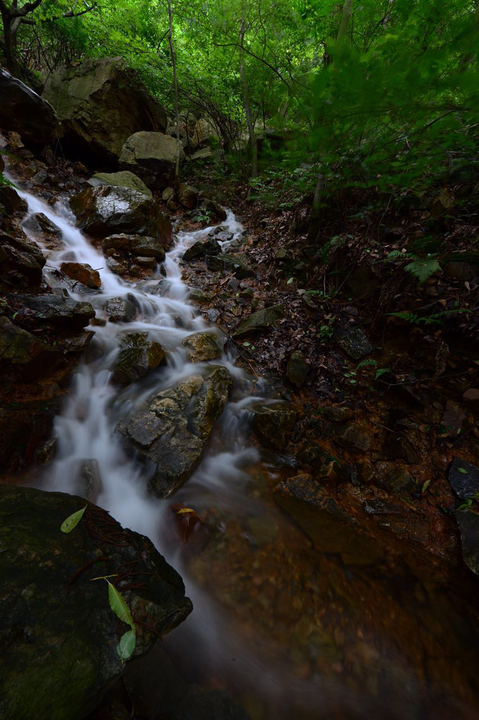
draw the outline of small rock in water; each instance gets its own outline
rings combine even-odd
[[[157,265],[157,261],[152,257],[139,256],[133,258],[133,261],[140,266],[154,269]]]
[[[451,486],[458,498],[465,500],[472,498],[479,493],[479,468],[472,464],[459,458],[455,457],[449,468],[448,479]]]
[[[334,333],[334,338],[343,350],[354,360],[358,360],[372,352],[373,348],[363,330],[357,327],[348,327],[339,329]]]
[[[164,350],[158,342],[152,341],[147,332],[137,332],[135,333],[122,333],[119,338],[120,352],[118,359],[113,370],[112,378],[114,382],[125,385],[136,381],[142,378],[150,371],[158,367],[164,359],[165,355]]]
[[[104,307],[105,312],[107,315],[110,322],[130,322],[135,319],[137,312],[137,308],[129,298],[117,297],[108,300]]]
[[[76,262],[63,262],[61,266],[61,271],[71,279],[82,284],[91,289],[99,289],[101,286],[101,279],[98,271],[93,269],[90,265]]]
[[[76,482],[78,494],[92,502],[95,502],[102,490],[102,484],[100,470],[98,461],[96,459],[80,460],[80,466],[77,475]]]
[[[222,344],[217,334],[212,332],[199,332],[188,336],[182,341],[182,345],[188,349],[188,360],[191,362],[201,362],[215,359],[221,357],[223,351]]]

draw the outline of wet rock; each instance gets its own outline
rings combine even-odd
[[[337,439],[338,442],[349,449],[363,453],[367,452],[371,446],[373,433],[368,427],[359,423],[350,423],[340,434]]]
[[[89,324],[90,320],[95,316],[95,312],[90,304],[85,302],[78,302],[69,297],[63,295],[45,294],[36,296],[30,295],[16,295],[12,301],[18,309],[18,315],[27,318],[32,318],[36,321],[45,322],[57,327],[68,326],[68,328],[79,329]]]
[[[259,310],[251,314],[240,322],[233,332],[233,336],[237,338],[245,337],[251,333],[260,332],[271,327],[284,317],[284,305],[275,305],[270,307]]]
[[[477,575],[479,575],[479,515],[467,509],[457,511],[455,515],[458,525],[460,531],[462,555],[465,562],[469,569]]]
[[[61,230],[43,213],[37,213],[32,216],[38,224],[42,232],[52,235],[58,236],[61,234]]]
[[[82,191],[70,200],[70,206],[78,221],[79,227],[89,234],[100,237],[105,237],[121,233],[136,235],[150,236],[159,241],[163,247],[169,247],[171,240],[171,223],[160,211],[158,207],[152,199],[134,190],[122,187],[104,186],[90,187]]]
[[[124,258],[117,258],[110,256],[106,256],[106,264],[109,269],[116,274],[121,276],[128,274],[129,270],[129,262]]]
[[[297,417],[297,412],[294,406],[287,403],[279,402],[273,403],[256,403],[251,406],[252,418],[252,427],[259,440],[267,446],[281,450],[287,445],[291,437]]]
[[[197,241],[184,252],[183,259],[184,261],[188,262],[195,259],[212,255],[218,255],[221,251],[221,247],[216,239],[208,239],[204,241]]]
[[[163,190],[174,182],[178,151],[180,156],[180,162],[184,157],[184,152],[181,143],[177,139],[159,132],[151,132],[141,131],[133,134],[126,140],[122,148],[119,162],[122,169],[131,171],[143,180],[149,188]]]
[[[82,61],[79,65],[66,68],[60,68],[49,74],[43,92],[43,97],[51,103],[56,110],[65,130],[65,144],[76,154],[91,156],[112,163],[116,162],[128,137],[139,130],[165,131],[167,123],[165,110],[148,92],[136,73],[119,58],[101,58]]]
[[[406,468],[385,462],[380,462],[375,465],[375,484],[393,494],[414,490],[416,486],[416,481]]]
[[[354,412],[351,408],[344,406],[325,406],[323,413],[325,418],[333,422],[344,422],[350,420],[354,417]]]
[[[28,209],[26,201],[21,198],[13,187],[6,185],[0,185],[0,204],[7,215],[12,215],[17,212],[20,213],[26,213]]]
[[[217,334],[212,332],[199,332],[188,336],[182,341],[182,345],[188,349],[188,358],[189,362],[202,362],[219,358],[222,354],[223,348],[221,341]]]
[[[149,487],[152,492],[160,497],[167,497],[185,482],[200,462],[205,444],[210,435],[216,420],[223,410],[232,382],[231,374],[223,367],[211,365],[203,375],[194,375],[174,386],[162,391],[150,400],[127,421],[119,423],[118,430],[124,437],[126,445],[137,452],[139,457],[151,467],[152,471]]]
[[[165,250],[159,239],[151,237],[139,235],[129,235],[121,232],[121,234],[111,235],[105,238],[102,242],[103,251],[107,251],[113,249],[130,256],[142,256],[156,259],[157,263],[163,262],[165,258]]]
[[[104,310],[110,322],[130,322],[135,319],[137,313],[137,309],[136,305],[129,296],[125,297],[120,297],[112,298],[105,303]]]
[[[0,231],[0,285],[2,285],[7,289],[20,286],[33,287],[37,287],[41,284],[42,278],[42,270],[45,264],[45,259],[39,247],[33,242],[18,236],[12,236],[4,232]]]
[[[207,256],[207,263],[210,268],[214,270],[221,271],[234,274],[238,279],[244,279],[252,277],[256,277],[256,273],[245,260],[243,255],[222,253],[221,254],[211,255],[211,254]]]
[[[306,361],[302,352],[298,350],[291,353],[288,360],[286,374],[289,381],[298,388],[302,386],[306,380],[309,370],[309,366]]]
[[[116,583],[135,621],[136,645],[133,658],[149,652],[159,636],[175,628],[191,612],[191,603],[184,595],[184,586],[179,575],[169,566],[147,538],[123,528],[103,510],[90,504],[79,524],[66,536],[60,530],[61,522],[87,504],[83,498],[65,494],[5,486],[0,488],[0,593],[2,654],[0,660],[0,716],[6,720],[66,718],[80,720],[95,708],[111,684],[122,674],[125,666],[117,652],[118,640],[128,628],[111,610],[105,581],[90,582],[99,575],[124,575]],[[133,582],[127,570],[133,566],[141,578],[141,583]]]
[[[141,193],[152,199],[153,196],[151,191],[141,179],[133,173],[128,171],[121,171],[114,173],[97,173],[92,176],[88,182],[93,187],[100,185],[118,186],[131,189]]]
[[[334,338],[343,350],[354,360],[359,360],[365,356],[372,352],[373,348],[365,334],[361,328],[353,327],[347,327],[338,329],[334,334]]]
[[[80,460],[80,466],[77,474],[76,485],[78,494],[92,502],[95,502],[99,495],[102,489],[102,483],[100,470],[98,461],[96,459]]]
[[[8,374],[9,370],[14,370],[18,378],[32,380],[42,375],[47,368],[54,366],[59,359],[60,355],[57,349],[49,345],[39,338],[19,327],[7,317],[0,315],[0,367],[3,375]]]
[[[149,371],[159,367],[165,356],[164,350],[158,342],[151,340],[147,332],[138,332],[134,333],[124,333],[119,336],[120,350],[119,356],[114,368],[112,378],[114,382],[126,385],[136,381],[144,377]]]
[[[383,557],[383,552],[377,541],[368,535],[352,516],[346,514],[331,496],[315,482],[302,475],[298,475],[279,484],[275,489],[275,500],[294,520],[310,539],[320,553],[340,554],[345,564],[366,564],[379,562]]]
[[[0,106],[0,125],[4,131],[12,130],[18,132],[26,145],[41,146],[46,145],[56,135],[60,128],[57,116],[52,106],[26,85],[18,79],[12,76],[4,69],[0,67],[0,95],[2,99]]]
[[[91,289],[99,289],[101,286],[101,279],[98,271],[93,269],[90,265],[76,262],[63,262],[61,265],[61,271],[71,279],[82,284]]]
[[[458,498],[466,500],[479,494],[479,469],[473,464],[459,458],[455,457],[449,467],[448,476],[449,484]]]
[[[186,208],[191,210],[197,207],[198,201],[199,193],[198,189],[193,186],[189,185],[185,183],[180,183],[178,193],[178,198],[181,205]]]

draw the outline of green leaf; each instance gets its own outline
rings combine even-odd
[[[416,260],[405,266],[405,270],[415,276],[421,284],[423,283],[437,271],[441,269],[439,261],[435,259],[427,259],[425,260]]]
[[[431,479],[427,479],[422,486],[422,488],[421,492],[424,494],[429,486]]]
[[[107,579],[106,581],[109,587],[108,590],[110,607],[121,621],[129,625],[134,632],[135,627],[133,621],[130,611],[123,597],[117,589]]]
[[[125,661],[129,659],[133,653],[136,645],[136,634],[134,629],[132,629],[123,634],[117,646],[117,652],[122,661]]]
[[[379,369],[378,369],[375,375],[375,378],[376,380],[380,378],[381,376],[390,372],[390,368],[381,368]]]
[[[64,533],[68,533],[72,531],[78,524],[82,518],[87,506],[69,516],[65,520],[62,524],[60,529]]]
[[[461,467],[462,468],[458,468],[458,471],[463,474],[467,474],[467,470],[466,469]]]
[[[287,282],[287,285],[289,285],[293,283],[294,281],[294,277],[290,277]]]

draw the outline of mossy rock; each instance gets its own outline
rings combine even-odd
[[[122,673],[124,666],[117,652],[118,640],[128,628],[110,609],[106,581],[91,582],[96,576],[113,575],[135,621],[137,639],[134,657],[146,653],[160,636],[177,626],[191,612],[191,602],[185,597],[182,579],[166,562],[147,538],[123,528],[103,510],[79,497],[24,488],[6,487],[0,487],[0,640],[2,648],[0,659],[0,717],[6,720],[81,720],[94,709],[110,686]],[[60,531],[62,521],[86,505],[87,509],[79,524],[68,535]],[[135,566],[134,589],[127,589],[133,579],[127,571]]]
[[[120,336],[120,351],[119,356],[114,368],[112,377],[115,382],[126,385],[138,380],[145,376],[148,372],[158,367],[163,360],[165,356],[164,350],[160,344],[150,338],[147,332],[138,332],[136,333],[125,333]]]

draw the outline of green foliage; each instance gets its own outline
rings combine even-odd
[[[433,257],[429,257],[424,259],[417,259],[405,266],[404,269],[418,279],[420,284],[422,284],[432,276],[436,272],[441,269],[439,261]]]

